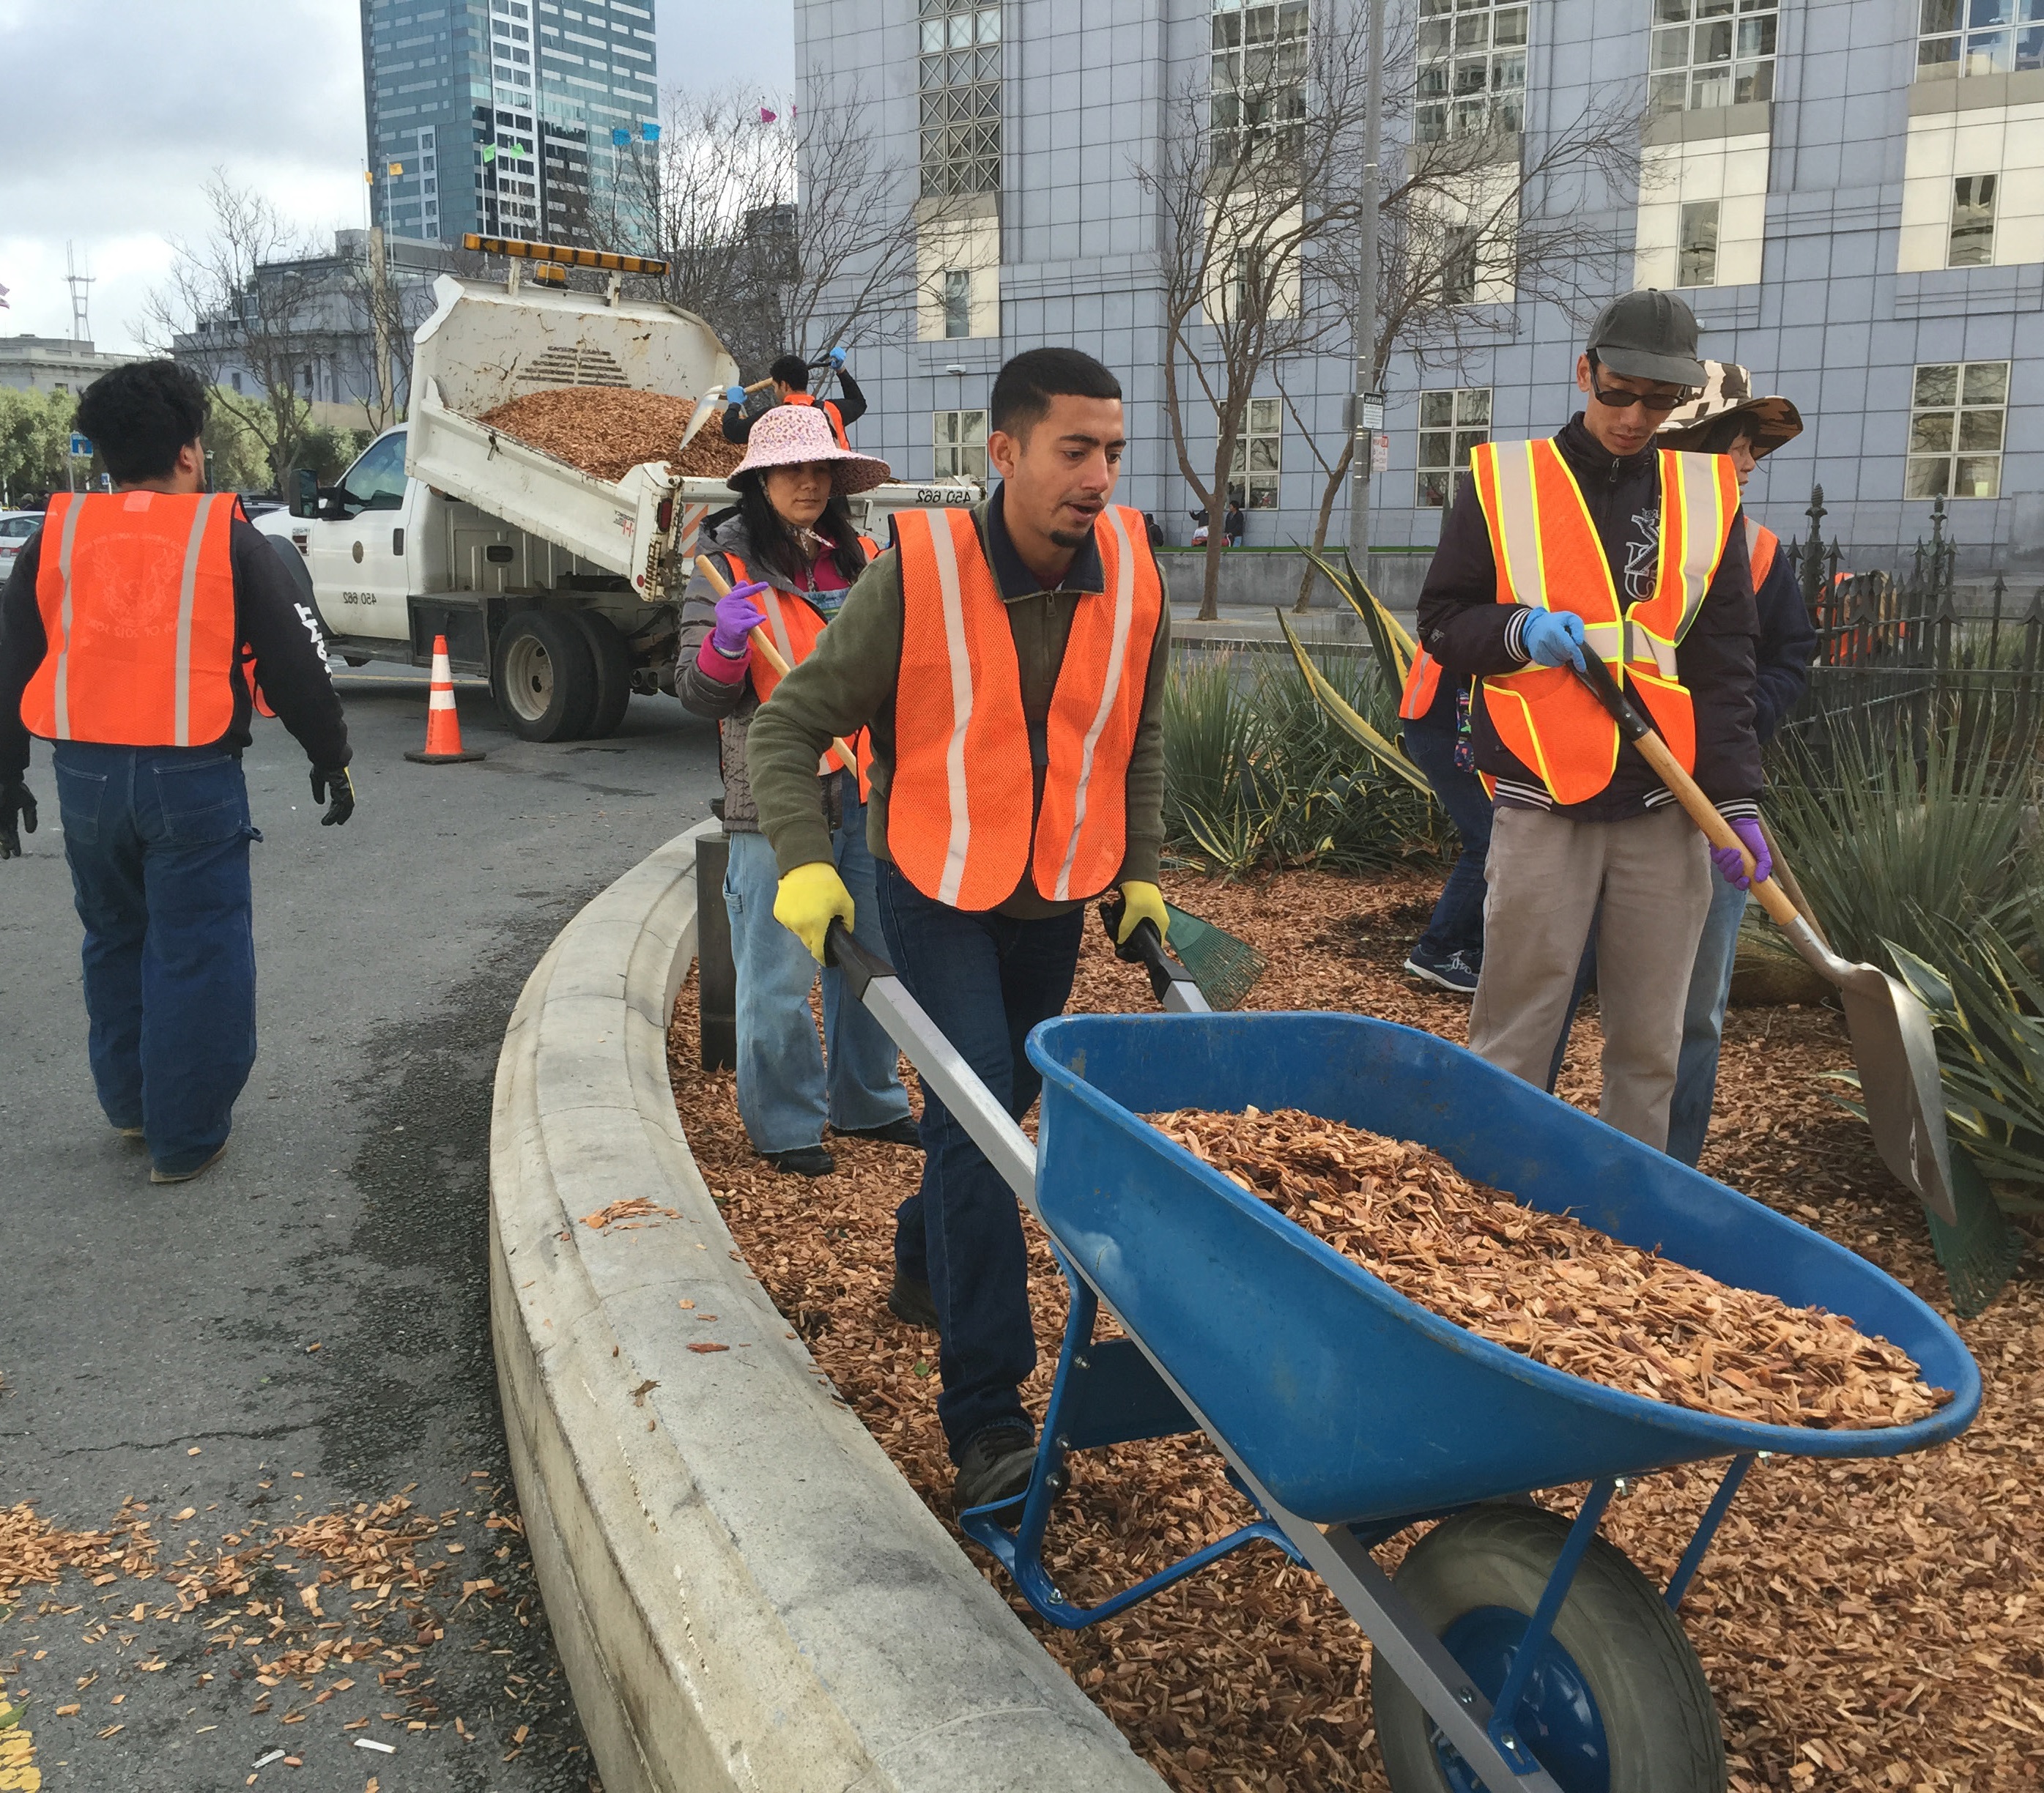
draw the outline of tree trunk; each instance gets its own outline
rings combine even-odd
[[[1324,490],[1311,546],[1315,551],[1324,551],[1332,509],[1353,455],[1353,436],[1331,472]],[[1304,614],[1309,611],[1314,582],[1321,575],[1309,559],[1303,574],[1294,613]]]
[[[1217,619],[1218,586],[1221,555],[1224,543],[1224,524],[1214,520],[1213,507],[1208,506],[1208,539],[1204,546],[1203,593],[1197,619],[1209,622]]]

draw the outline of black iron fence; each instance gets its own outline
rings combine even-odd
[[[1807,536],[1783,547],[1800,581],[1819,642],[1807,694],[1781,729],[1781,739],[1804,753],[1812,771],[1835,769],[1844,742],[1885,757],[1899,740],[1909,741],[1920,760],[1924,736],[1934,729],[1950,742],[1962,766],[1984,754],[2014,767],[2027,766],[2037,747],[2044,674],[2044,586],[2022,598],[1999,574],[1961,604],[1955,546],[1946,539],[1942,500],[1934,505],[1931,535],[1888,569],[1846,566],[1838,543],[1823,543],[1822,486],[1813,488]]]

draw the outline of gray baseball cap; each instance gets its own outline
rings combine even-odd
[[[1698,328],[1693,313],[1682,300],[1660,290],[1644,289],[1624,294],[1606,305],[1592,327],[1585,347],[1598,364],[1619,375],[1669,383],[1686,388],[1699,388],[1705,383],[1705,370],[1697,355]]]

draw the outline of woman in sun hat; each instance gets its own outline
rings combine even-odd
[[[1701,937],[1685,1009],[1681,1047],[1670,1108],[1666,1151],[1692,1167],[1700,1156],[1713,1105],[1723,1022],[1748,892],[1721,878],[1712,878],[1712,904]],[[1743,516],[1758,618],[1754,689],[1755,731],[1763,747],[1803,694],[1818,643],[1800,588],[1777,537],[1745,509]],[[1742,494],[1758,460],[1800,434],[1803,426],[1796,406],[1785,397],[1754,394],[1749,371],[1738,364],[1704,360],[1706,379],[1699,396],[1673,410],[1656,432],[1656,447],[1729,456]]]
[[[729,479],[740,499],[736,512],[701,544],[733,589],[720,597],[699,570],[683,594],[675,691],[689,710],[719,723],[728,859],[724,893],[736,970],[737,1100],[753,1147],[782,1171],[816,1177],[835,1168],[823,1129],[911,1146],[917,1142],[892,1041],[829,969],[824,971],[824,1048],[820,1053],[808,1000],[819,969],[799,939],[773,918],[778,874],[773,851],[759,829],[745,762],[749,723],[778,679],[751,643],[751,631],[762,627],[790,666],[805,659],[878,546],[855,530],[845,500],[889,478],[887,463],[839,446],[824,413],[813,407],[777,406],[753,423],[744,459]],[[859,935],[880,952],[874,866],[865,838],[863,739],[859,769],[841,768],[833,754],[819,770],[816,799],[832,830],[838,870],[855,898]]]

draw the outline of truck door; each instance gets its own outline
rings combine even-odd
[[[380,437],[350,467],[337,489],[322,501],[321,516],[310,523],[308,562],[328,628],[340,635],[389,639],[408,638],[405,499],[407,485],[405,470],[405,432],[400,428]]]

